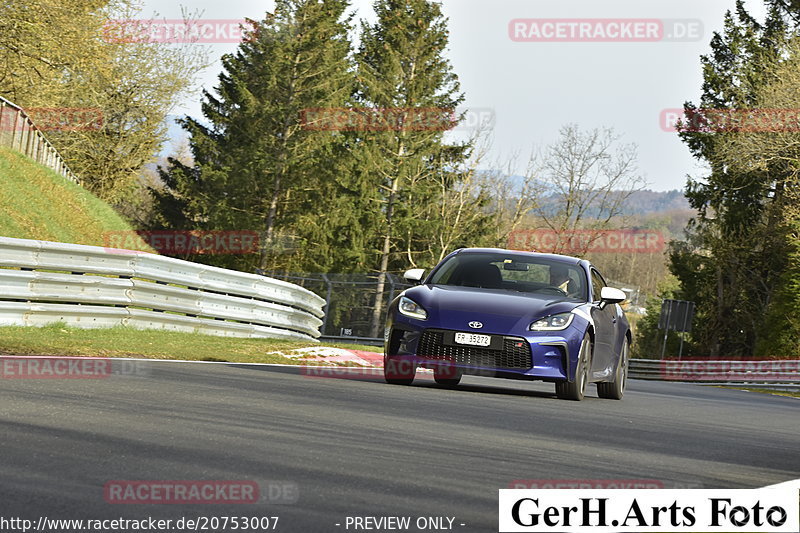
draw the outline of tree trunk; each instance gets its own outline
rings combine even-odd
[[[285,176],[287,172],[288,146],[291,125],[294,117],[287,115],[284,118],[282,131],[280,136],[281,140],[280,161],[280,170],[275,178],[272,195],[269,206],[268,211],[265,231],[263,233],[263,242],[260,247],[261,248],[260,269],[266,269],[270,255],[270,250],[274,237],[277,214],[277,206],[281,194]],[[299,54],[295,54],[292,69],[292,73],[288,89],[287,100],[287,109],[294,100],[296,95],[296,83],[298,76],[297,70],[300,62],[300,58]]]
[[[276,178],[268,211],[265,231],[263,233],[261,247],[261,253],[260,268],[264,270],[267,268],[270,251],[274,236],[274,230],[278,201],[281,191],[281,177],[279,174]]]
[[[725,294],[724,289],[724,283],[722,269],[718,266],[716,270],[717,286],[717,315],[716,319],[718,324],[723,324],[725,319],[724,314],[724,298]],[[718,358],[721,346],[719,329],[715,328],[712,334],[713,335],[713,339],[711,343],[710,356],[713,358]]]
[[[391,250],[391,242],[393,234],[393,213],[396,196],[399,189],[399,177],[395,177],[392,181],[392,185],[388,201],[386,214],[387,228],[381,252],[381,259],[380,263],[373,307],[373,315],[371,321],[371,327],[370,336],[376,338],[381,336],[380,329],[383,320],[383,298],[389,261],[389,257]]]

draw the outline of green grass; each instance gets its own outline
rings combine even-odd
[[[18,152],[0,146],[0,236],[100,246],[106,246],[106,232],[130,232],[129,247],[139,250],[153,251],[110,206],[84,189]],[[270,339],[248,339],[119,327],[108,329],[77,329],[60,323],[44,327],[0,327],[0,353],[22,355],[88,356],[271,363],[301,363],[271,352],[287,352],[294,349],[319,345],[313,343],[285,341]],[[335,345],[339,347],[369,351],[380,350],[374,346]]]
[[[270,339],[248,339],[154,330],[139,330],[127,327],[117,327],[105,329],[82,329],[67,327],[62,322],[42,327],[0,327],[0,354],[15,355],[90,356],[99,357],[133,357],[140,358],[236,362],[301,364],[302,360],[290,360],[275,352],[286,353],[297,348],[316,347],[321,345],[308,342]],[[377,347],[336,344],[337,347],[377,352]]]
[[[0,146],[0,236],[101,246],[105,245],[104,235],[108,232],[133,232],[132,228],[108,205],[81,187],[16,151]],[[136,243],[135,249],[153,251],[135,235],[131,241]]]

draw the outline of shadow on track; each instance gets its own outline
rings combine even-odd
[[[385,384],[382,368],[340,367],[296,367],[260,366],[232,363],[226,366],[249,370],[265,371],[296,375],[307,378],[316,379],[328,379],[381,384],[396,390],[403,390],[403,386]],[[426,373],[422,374],[418,373],[413,385],[404,387],[411,389],[416,388],[446,391],[478,393],[505,396],[549,398],[554,399],[556,393],[542,391],[490,385],[463,383],[456,386],[443,386],[435,383],[431,374]],[[502,380],[519,383],[526,380]]]

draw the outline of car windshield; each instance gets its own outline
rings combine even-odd
[[[438,285],[459,286],[532,293],[542,296],[552,295],[553,298],[570,298],[585,301],[587,297],[587,284],[585,272],[579,265],[540,257],[492,253],[460,253],[451,257],[435,271],[429,283]]]

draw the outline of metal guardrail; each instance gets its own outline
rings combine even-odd
[[[41,164],[55,171],[71,181],[80,184],[80,180],[70,169],[60,154],[46,138],[23,109],[4,98],[0,97],[0,146],[5,146],[19,151]]]
[[[0,325],[41,325],[61,321],[76,327],[93,328],[120,325],[241,337],[268,337],[316,341],[322,323],[324,300],[310,291],[294,284],[258,275],[223,269],[143,252],[72,244],[0,237]]]
[[[800,360],[680,360],[668,359],[662,360],[630,359],[629,377],[637,379],[696,383],[700,384],[760,388],[768,388],[794,390],[800,390]]]

